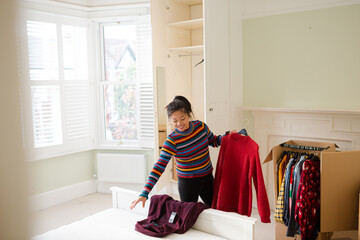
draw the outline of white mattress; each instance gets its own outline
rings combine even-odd
[[[135,231],[135,226],[136,222],[145,218],[143,215],[139,215],[133,212],[113,208],[95,214],[70,224],[34,237],[31,240],[126,240],[159,239],[148,236]],[[192,229],[190,229],[184,234],[177,234],[175,233],[171,234],[161,239],[188,239],[207,240],[211,239],[215,240],[224,239],[216,236]]]

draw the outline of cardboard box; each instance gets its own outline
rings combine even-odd
[[[291,140],[284,143],[287,144],[325,148],[327,149],[318,152],[320,159],[320,226],[320,233],[318,239],[329,239],[329,232],[342,231],[357,230],[358,226],[357,214],[358,196],[360,185],[360,151],[336,152],[337,145],[333,143]],[[277,162],[283,151],[306,152],[317,152],[315,151],[303,150],[283,147],[279,145],[272,148],[272,149],[264,161],[264,163],[273,162],[274,178],[274,187],[276,199],[274,199],[276,204],[278,190],[277,177]],[[294,239],[286,237],[286,226],[282,224],[276,223],[276,239]]]

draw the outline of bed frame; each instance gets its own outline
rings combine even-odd
[[[210,234],[227,239],[248,240],[254,240],[254,225],[257,219],[240,215],[236,213],[226,212],[221,211],[212,209],[207,209],[202,212],[199,216],[193,228],[196,230]],[[129,211],[129,207],[131,202],[138,198],[138,192],[133,191],[117,187],[112,187],[111,190],[112,191],[113,207]],[[141,203],[136,206],[132,211],[145,217],[147,216],[150,201],[147,201],[144,209],[141,205]]]

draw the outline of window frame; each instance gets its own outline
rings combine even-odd
[[[83,80],[84,79],[65,80],[64,75],[63,52],[64,52],[62,38],[62,25],[78,26],[85,28],[87,47],[86,51],[88,59],[91,55],[91,35],[90,20],[85,18],[68,16],[30,10],[27,9],[22,11],[22,16],[18,23],[18,30],[19,52],[21,58],[20,63],[23,67],[20,72],[20,78],[23,86],[21,90],[22,113],[24,140],[24,147],[29,156],[29,160],[39,160],[94,149],[95,143],[94,135],[93,102],[88,103],[86,111],[91,116],[89,124],[90,132],[86,140],[74,141],[67,137],[66,134],[69,120],[65,118],[68,113],[65,108],[64,88],[72,84],[76,84],[80,82],[87,88],[86,93],[91,101],[93,80],[91,70],[91,57],[88,62],[87,67],[87,79]],[[59,81],[55,84],[53,80],[30,80],[30,65],[28,52],[29,48],[27,33],[27,21],[43,22],[48,23],[52,23],[56,25],[57,48],[58,54]],[[54,85],[59,87],[60,105],[61,123],[62,143],[60,144],[35,148],[34,139],[32,108],[32,103],[31,86]]]
[[[125,24],[139,24],[139,16],[135,15],[131,15],[129,16],[123,16],[98,19],[93,21],[96,36],[98,57],[97,60],[97,78],[96,82],[98,106],[98,134],[98,147],[101,149],[127,149],[140,150],[148,148],[150,149],[154,149],[155,141],[155,129],[153,129],[154,134],[152,143],[145,143],[142,139],[142,131],[141,126],[142,121],[140,115],[140,101],[139,99],[141,95],[140,91],[141,85],[140,87],[139,77],[137,77],[136,88],[136,104],[137,114],[136,118],[137,122],[137,135],[138,137],[136,141],[118,140],[106,140],[105,123],[104,93],[103,89],[105,85],[119,86],[122,83],[110,82],[105,81],[105,66],[104,43],[103,26],[116,26],[119,22]],[[151,79],[152,85],[153,87],[153,79]],[[152,92],[152,97],[154,100],[154,96]],[[152,114],[154,118],[154,110]],[[144,16],[150,16],[149,14]],[[148,24],[151,24],[150,20]],[[152,62],[151,65],[152,70]]]
[[[18,49],[20,57],[18,61],[21,68],[19,72],[19,76],[21,80],[21,101],[23,141],[24,148],[28,155],[30,161],[45,159],[96,149],[105,149],[137,151],[139,150],[154,149],[155,141],[155,130],[154,123],[152,123],[149,131],[149,122],[145,127],[138,123],[138,132],[144,129],[146,136],[139,139],[136,143],[130,144],[118,144],[118,142],[113,142],[109,143],[105,141],[105,136],[101,122],[104,116],[101,99],[100,79],[103,69],[99,60],[103,61],[104,57],[100,57],[99,23],[108,23],[126,19],[131,19],[140,22],[142,17],[148,17],[148,23],[150,27],[150,41],[152,41],[151,34],[150,7],[146,4],[140,6],[134,7],[130,5],[126,7],[122,7],[112,14],[116,14],[117,17],[106,17],[112,15],[107,12],[102,13],[103,17],[98,17],[100,14],[72,15],[66,14],[64,10],[54,11],[50,9],[47,12],[43,9],[39,10],[24,8],[21,9],[21,13],[18,19],[17,30]],[[63,144],[35,149],[34,145],[32,115],[31,90],[28,50],[27,29],[27,20],[34,21],[57,23],[57,33],[61,32],[61,27],[58,27],[59,23],[66,25],[86,26],[87,38],[88,78],[90,100],[90,110],[91,132],[87,144],[67,144],[64,139]],[[147,118],[151,117],[155,123],[154,106],[153,77],[151,72],[151,82],[147,83],[146,90],[151,93],[152,114],[147,113]],[[58,64],[62,64],[63,59],[61,54],[58,55]],[[60,91],[60,101],[63,106],[63,91]],[[137,118],[144,118],[144,116],[137,114]],[[61,113],[64,117],[63,107],[61,106]],[[153,68],[151,62],[150,72]],[[62,35],[57,34],[57,39]],[[59,46],[63,42],[58,42]],[[64,134],[64,129],[62,126],[62,131]]]
[[[123,17],[117,17],[116,20],[114,19],[111,21],[99,22],[99,30],[100,46],[99,44],[100,52],[100,60],[99,58],[100,64],[101,74],[99,78],[99,88],[98,90],[100,98],[99,97],[99,102],[101,105],[100,113],[101,111],[99,128],[101,138],[99,139],[100,145],[105,146],[117,146],[121,148],[124,147],[140,147],[139,139],[133,141],[123,140],[124,141],[118,140],[106,140],[105,121],[105,109],[104,102],[105,104],[104,95],[104,88],[107,84],[107,86],[120,86],[124,83],[106,81],[105,76],[106,72],[105,65],[104,40],[104,33],[103,28],[107,26],[114,26],[118,25],[118,23],[127,25],[128,24],[136,24],[136,19],[132,16],[127,16]],[[137,127],[137,137],[140,133],[139,125]],[[139,122],[138,115],[137,113],[136,121]],[[135,86],[137,90],[137,83],[136,81]],[[138,102],[135,104],[138,105]]]

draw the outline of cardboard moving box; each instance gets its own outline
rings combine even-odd
[[[295,145],[324,148],[326,150],[320,151],[315,151],[300,149],[288,148],[280,145],[273,147],[263,163],[273,162],[274,178],[274,187],[276,199],[273,200],[276,202],[278,193],[277,174],[277,163],[283,151],[306,152],[318,153],[320,160],[320,233],[318,239],[329,239],[331,234],[328,232],[357,230],[358,226],[358,210],[360,182],[360,151],[336,152],[337,145],[333,143],[291,140],[284,143],[290,145]],[[276,222],[276,239],[294,239],[286,237],[286,226]]]

